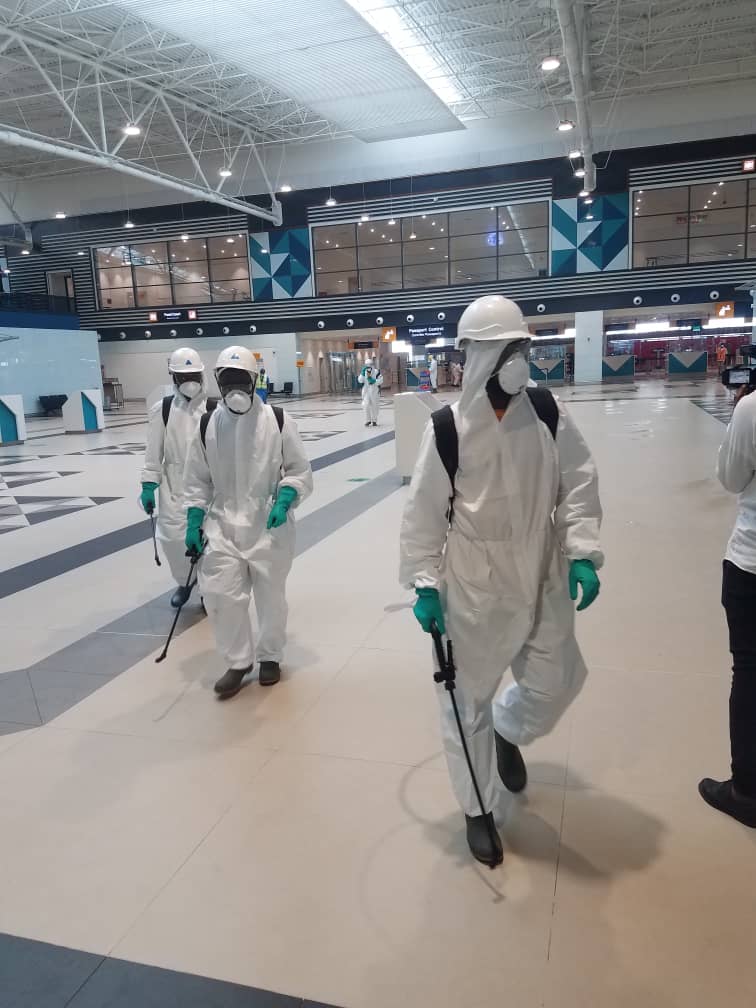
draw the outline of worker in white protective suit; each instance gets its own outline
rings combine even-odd
[[[279,408],[265,404],[255,392],[259,369],[253,354],[244,347],[232,346],[220,352],[214,372],[223,398],[214,412],[200,426],[199,436],[194,439],[187,460],[184,503],[187,510],[186,547],[194,553],[204,550],[199,576],[200,586],[219,650],[229,669],[215,684],[215,692],[223,699],[239,693],[244,678],[258,660],[260,685],[272,685],[279,682],[288,611],[284,587],[294,557],[295,531],[292,510],[312,492],[312,470],[294,421]],[[255,649],[250,614],[251,592],[255,599],[260,636]]]
[[[176,350],[170,356],[168,370],[175,388],[174,393],[155,404],[149,414],[145,463],[141,475],[140,503],[149,515],[155,511],[155,494],[159,487],[159,500],[156,535],[177,586],[170,603],[177,608],[187,602],[193,586],[185,586],[189,568],[184,540],[185,534],[185,513],[183,505],[184,469],[189,446],[195,435],[207,406],[207,396],[204,378],[204,365],[198,352],[185,346]]]
[[[433,356],[428,354],[428,367],[430,378],[431,392],[436,393],[438,392],[438,360]]]
[[[358,382],[362,387],[362,400],[365,419],[365,426],[377,426],[379,411],[379,390],[383,383],[383,375],[374,362],[368,362],[363,368],[358,378]]]
[[[404,515],[401,533],[401,580],[416,590],[415,616],[427,633],[435,625],[453,641],[458,669],[457,686],[462,721],[485,810],[481,815],[446,692],[440,691],[444,745],[454,790],[466,815],[468,843],[475,858],[493,867],[502,860],[501,842],[493,821],[497,771],[504,785],[514,793],[526,787],[527,771],[519,748],[550,731],[581,688],[587,672],[574,635],[574,602],[582,589],[581,610],[594,602],[600,588],[596,572],[603,560],[599,539],[601,516],[596,469],[585,442],[568,414],[547,390],[528,388],[530,339],[518,306],[500,295],[481,297],[467,308],[459,321],[457,346],[467,352],[461,401],[434,414],[425,432]],[[498,696],[503,676],[510,666],[515,682]]]

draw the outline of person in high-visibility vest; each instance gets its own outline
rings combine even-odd
[[[267,400],[268,390],[268,381],[266,372],[263,366],[260,368],[255,390],[257,394],[265,404]]]

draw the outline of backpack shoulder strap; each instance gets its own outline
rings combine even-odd
[[[207,428],[212,415],[212,411],[207,411],[201,416],[199,430],[202,444],[206,449],[206,438]]]
[[[453,497],[456,475],[459,464],[459,452],[458,435],[453,412],[451,406],[447,405],[433,412],[431,418],[433,424],[437,450],[450,480]]]
[[[206,413],[210,414],[218,407],[219,399],[215,397],[208,397],[206,401]]]
[[[271,408],[275,416],[279,431],[282,432],[284,424],[284,412],[282,408],[271,404]]]
[[[554,440],[556,440],[559,417],[558,405],[551,391],[546,388],[527,388],[527,394],[539,419],[544,423],[549,430]]]
[[[164,426],[167,426],[169,416],[174,397],[172,395],[164,397],[162,401],[162,415]]]

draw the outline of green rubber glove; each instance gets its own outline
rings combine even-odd
[[[569,584],[570,598],[575,602],[578,597],[578,586],[582,587],[582,597],[580,603],[577,607],[577,611],[581,611],[589,607],[596,599],[600,590],[600,581],[593,562],[589,560],[574,560],[570,562],[569,575]]]
[[[140,502],[143,508],[149,516],[153,513],[155,506],[155,494],[158,484],[153,482],[145,482],[141,484],[142,490],[140,496]]]
[[[368,383],[370,384],[374,384],[376,383],[376,379],[372,378],[374,377],[369,377],[368,379]]]
[[[441,634],[445,634],[445,621],[439,593],[436,589],[428,588],[416,588],[417,598],[413,612],[422,629],[427,633],[431,633],[432,623],[435,621]]]
[[[267,525],[267,529],[278,528],[282,526],[286,523],[289,509],[297,498],[297,491],[289,486],[282,486],[278,492],[277,497],[268,517]]]
[[[205,513],[204,509],[197,507],[190,507],[187,512],[187,529],[185,539],[185,544],[188,550],[198,554],[202,552],[204,546],[202,532],[202,527],[205,517]]]

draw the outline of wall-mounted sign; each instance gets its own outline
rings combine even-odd
[[[743,160],[742,165],[742,171],[748,173],[753,173],[756,169],[756,158],[748,158]]]
[[[350,341],[350,349],[375,349],[375,341],[371,340],[365,341]]]
[[[397,332],[396,327],[383,327],[381,331],[381,342],[392,342],[396,341],[397,337]]]
[[[171,323],[185,321],[195,321],[198,316],[197,309],[165,309],[167,310],[150,311],[148,315],[148,321],[154,323],[160,322]]]
[[[727,301],[714,304],[715,316],[720,319],[733,318],[735,315],[735,303],[732,301]]]
[[[397,338],[418,345],[426,345],[441,340],[453,342],[456,337],[457,326],[453,324],[445,324],[439,323],[428,325],[414,325],[399,327],[397,333]]]

